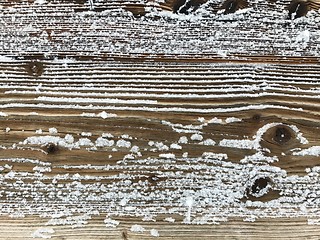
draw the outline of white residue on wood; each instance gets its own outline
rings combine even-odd
[[[150,230],[150,235],[154,237],[159,237],[160,235],[158,231],[159,230],[153,229]]]
[[[34,238],[38,238],[49,239],[51,238],[52,234],[56,233],[55,232],[52,228],[40,228],[38,229],[32,233],[32,237]]]
[[[142,233],[146,230],[145,229],[143,226],[136,224],[134,225],[132,225],[130,229],[131,232]]]
[[[312,146],[312,147],[305,149],[304,149],[300,151],[293,152],[293,155],[300,156],[314,156],[319,157],[320,155],[320,146]]]

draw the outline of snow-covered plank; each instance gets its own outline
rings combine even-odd
[[[31,239],[37,238],[68,239],[218,239],[222,238],[259,239],[288,237],[298,239],[318,236],[320,179],[319,174],[320,93],[319,40],[317,1],[307,3],[310,8],[305,16],[294,19],[299,9],[288,19],[290,1],[272,2],[251,1],[247,3],[214,1],[150,1],[128,0],[96,1],[28,0],[4,1],[0,3],[0,102],[0,238]],[[240,4],[234,13],[224,14],[234,4]]]

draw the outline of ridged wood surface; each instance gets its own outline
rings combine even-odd
[[[317,11],[309,11],[307,16],[293,20],[288,18],[289,1],[271,2],[250,1],[247,8],[232,14],[223,14],[223,1],[205,1],[195,12],[187,15],[172,13],[176,1],[92,1],[0,1],[0,54],[0,239],[152,239],[319,239],[320,147],[320,114],[319,19]]]

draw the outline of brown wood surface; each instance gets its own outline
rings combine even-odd
[[[1,1],[0,92],[0,239],[138,239],[319,239],[320,149],[320,100],[319,33],[314,11],[303,20],[288,20],[283,13],[290,2],[269,3],[249,2],[253,10],[243,18],[235,13],[231,20],[221,13],[223,2],[201,1],[214,15],[197,20],[177,19],[177,15],[166,18],[160,13],[173,11],[176,1],[94,1],[95,10],[89,11],[89,1],[48,1],[44,4],[22,0],[18,1]],[[300,32],[310,35],[310,39],[299,40]],[[161,11],[156,15],[149,14],[153,11]]]

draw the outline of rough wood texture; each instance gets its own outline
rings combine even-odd
[[[309,9],[317,9],[317,1],[310,3],[306,17],[296,19],[289,1],[277,2],[251,1],[235,9],[236,13],[226,14],[236,2],[210,1],[191,1],[195,8],[184,3],[186,15],[172,13],[178,1],[27,1],[1,1],[0,52],[0,239],[31,239],[35,238],[70,239],[270,239],[319,239],[320,147],[320,85],[318,13]]]

